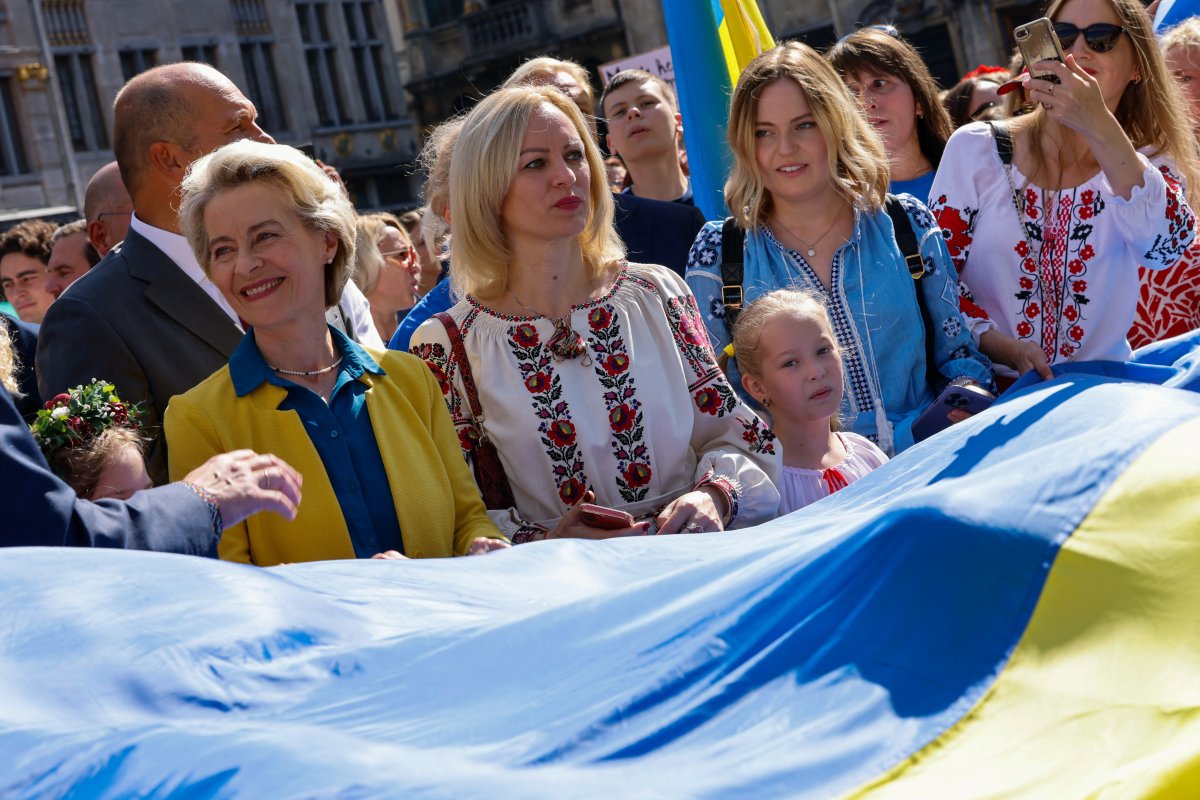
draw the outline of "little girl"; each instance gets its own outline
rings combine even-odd
[[[121,401],[110,384],[94,379],[89,385],[77,387],[48,401],[31,426],[31,430],[53,471],[73,488],[80,498],[94,501],[104,499],[128,499],[134,492],[153,486],[144,463],[143,442],[139,434],[138,409]]]
[[[825,308],[810,292],[786,289],[763,295],[740,313],[733,334],[733,348],[745,390],[769,413],[771,426],[782,447],[784,467],[778,488],[781,495],[779,516],[796,510],[845,487],[887,461],[887,456],[869,440],[853,432],[838,432],[837,417],[843,394],[843,373],[841,357]]]

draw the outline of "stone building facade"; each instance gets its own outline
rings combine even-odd
[[[217,0],[213,2],[129,0],[0,0],[0,206],[11,219],[13,209],[32,210],[75,206],[85,183],[99,166],[111,160],[112,99],[126,80],[148,67],[180,60],[208,61],[231,78],[257,106],[263,127],[282,143],[312,143],[316,156],[340,169],[360,208],[400,208],[413,204],[416,187],[408,166],[420,145],[405,100],[388,21],[390,0]],[[41,47],[34,12],[40,8],[45,47]]]

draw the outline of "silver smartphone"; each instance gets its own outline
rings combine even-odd
[[[1050,19],[1044,17],[1014,28],[1014,36],[1027,68],[1032,77],[1047,80],[1053,83],[1060,83],[1059,78],[1051,72],[1045,71],[1038,72],[1033,69],[1034,64],[1042,61],[1055,60],[1065,64],[1065,55]]]

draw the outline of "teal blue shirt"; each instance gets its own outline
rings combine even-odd
[[[232,384],[239,397],[246,395],[265,382],[284,388],[287,393],[278,410],[296,412],[316,448],[338,501],[357,557],[368,558],[387,549],[403,552],[402,539],[391,490],[366,405],[367,383],[359,379],[366,371],[376,375],[387,374],[366,351],[330,325],[335,347],[343,357],[329,404],[316,393],[292,382],[271,370],[258,349],[253,330],[246,335],[231,357],[229,367]]]

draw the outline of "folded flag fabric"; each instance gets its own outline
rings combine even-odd
[[[1200,394],[1082,369],[1011,394],[986,412],[926,441],[831,497],[767,525],[729,534],[530,544],[478,559],[327,562],[266,569],[161,554],[21,548],[0,552],[0,581],[8,595],[0,617],[0,796],[27,797],[832,797],[1186,797],[1200,792]]]

